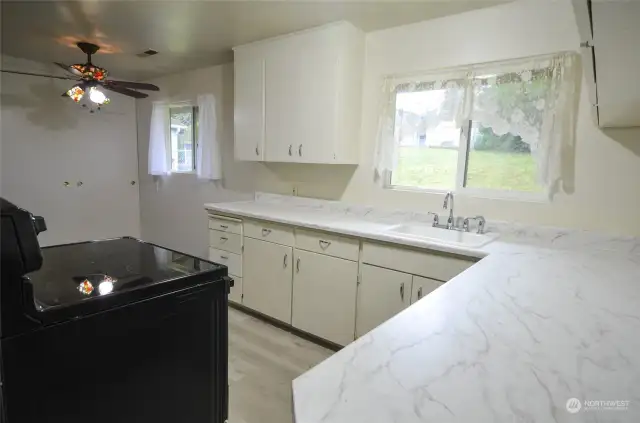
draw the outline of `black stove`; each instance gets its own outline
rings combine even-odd
[[[8,423],[111,423],[115,422],[166,423],[223,423],[227,417],[228,392],[227,385],[227,297],[231,283],[225,266],[128,237],[39,248],[36,234],[46,229],[44,221],[2,199],[2,276],[0,281],[2,384],[2,421]]]

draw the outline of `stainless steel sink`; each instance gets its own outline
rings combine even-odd
[[[403,236],[428,240],[436,242],[464,247],[477,248],[481,247],[495,240],[499,235],[494,233],[480,234],[439,228],[428,225],[416,224],[411,224],[407,225],[403,224],[388,229],[388,232],[394,233]]]

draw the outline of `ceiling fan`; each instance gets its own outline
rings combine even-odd
[[[94,65],[91,61],[91,56],[99,50],[99,46],[88,42],[78,42],[77,45],[87,56],[87,62],[83,64],[74,64],[69,66],[58,62],[53,62],[58,66],[73,76],[59,76],[7,70],[1,70],[2,72],[43,77],[77,81],[77,84],[61,95],[71,98],[75,103],[80,103],[84,96],[88,92],[90,101],[96,105],[99,111],[101,105],[109,104],[110,100],[100,89],[101,88],[131,97],[136,98],[145,98],[149,95],[135,90],[139,90],[160,91],[156,85],[145,83],[111,80],[107,78],[108,73],[106,69]],[[82,107],[87,107],[86,102]],[[93,113],[93,107],[90,108]]]

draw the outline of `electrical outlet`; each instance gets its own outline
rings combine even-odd
[[[292,192],[292,196],[298,196],[298,187],[297,185],[293,185]]]

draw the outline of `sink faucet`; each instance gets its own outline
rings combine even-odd
[[[452,192],[447,192],[446,196],[445,197],[443,205],[443,209],[449,209],[449,216],[447,220],[446,230],[447,229],[453,229],[454,227],[454,196]],[[450,207],[449,204],[449,199],[450,201]]]

